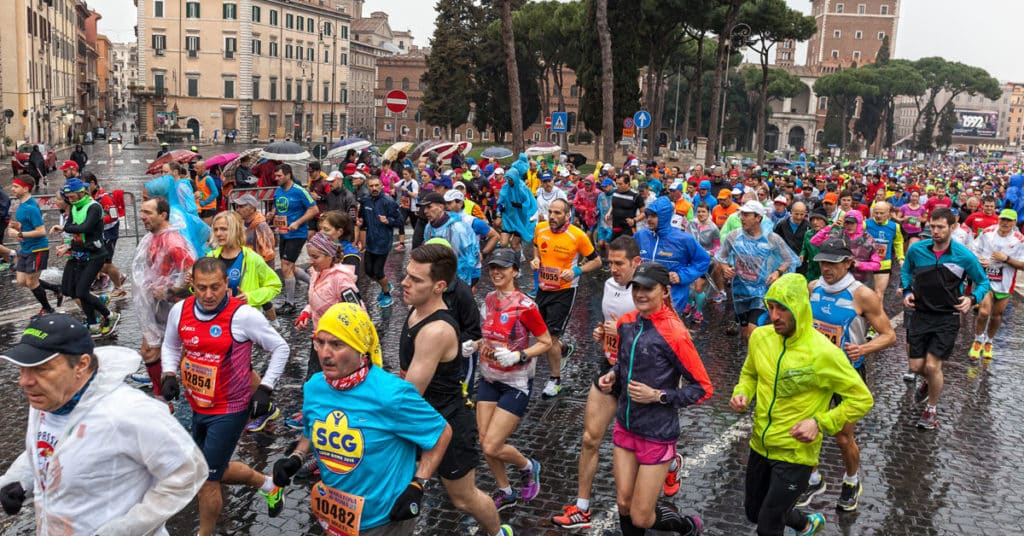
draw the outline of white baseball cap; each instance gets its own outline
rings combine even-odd
[[[762,216],[764,215],[764,209],[763,205],[759,202],[754,200],[748,200],[739,207],[739,212],[751,213],[756,214]]]
[[[465,197],[463,193],[459,190],[455,189],[451,189],[444,194],[444,202],[457,201],[464,201]]]

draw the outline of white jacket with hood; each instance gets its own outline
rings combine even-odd
[[[34,501],[36,532],[38,536],[73,535],[133,536],[166,535],[165,522],[189,503],[207,478],[208,467],[202,454],[186,431],[169,412],[166,405],[125,384],[123,379],[138,368],[142,357],[133,349],[107,346],[95,349],[99,365],[97,374],[77,405],[72,411],[45,468],[37,467],[37,437],[43,412],[30,408],[24,450],[0,479],[0,487],[18,481]]]

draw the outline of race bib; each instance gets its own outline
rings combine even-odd
[[[214,393],[217,380],[218,366],[209,364],[199,363],[186,356],[181,363],[181,377],[182,383],[196,405],[200,407],[210,407],[214,405]]]
[[[885,259],[888,247],[888,242],[881,242],[876,241],[874,245],[875,249],[878,254],[883,260]]]
[[[286,232],[288,227],[287,217],[283,215],[279,215],[274,217],[273,221],[275,228],[276,228],[283,232]]]
[[[919,222],[918,217],[914,216],[909,216],[906,218],[906,222],[909,226],[916,227],[917,227]]]
[[[360,531],[361,516],[365,501],[363,497],[349,494],[327,486],[322,481],[316,483],[310,493],[312,512],[328,536],[357,536]]]
[[[617,361],[617,357],[619,338],[617,332],[610,333],[606,331],[603,337],[603,349],[606,355],[607,360],[610,365],[614,366]]]
[[[736,259],[736,263],[734,271],[736,276],[749,281],[757,281],[759,271],[762,261],[752,256],[744,255],[738,255]]]
[[[544,267],[542,266],[539,272],[539,279],[541,287],[546,290],[558,290],[561,286],[561,280],[560,275],[561,271],[557,268],[553,267]]]
[[[1001,266],[995,266],[991,265],[985,269],[986,274],[990,282],[1001,282],[1003,279],[1003,271]]]
[[[826,336],[834,345],[838,347],[843,336],[843,327],[836,325],[824,322],[815,319],[813,323],[815,329],[820,333]]]

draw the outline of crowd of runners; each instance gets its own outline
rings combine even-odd
[[[105,345],[120,320],[107,301],[123,296],[126,277],[112,263],[119,222],[118,202],[74,161],[64,162],[60,224],[46,228],[28,176],[15,178],[5,205],[17,204],[2,232],[17,247],[0,251],[41,306],[17,345],[0,356],[17,366],[30,407],[25,449],[0,479],[0,501],[9,515],[32,503],[39,534],[166,534],[165,522],[198,495],[198,534],[213,535],[224,504],[225,484],[255,488],[274,518],[287,508],[309,508],[328,535],[406,535],[414,531],[427,480],[437,476],[454,507],[470,515],[486,535],[512,535],[504,511],[545,493],[544,465],[515,434],[531,403],[561,395],[569,358],[597,360],[582,419],[576,494],[549,521],[564,530],[591,527],[591,493],[595,480],[612,480],[622,535],[642,535],[647,528],[696,536],[705,529],[699,515],[683,515],[666,500],[679,492],[685,439],[678,416],[689,406],[725,395],[733,412],[753,412],[743,506],[759,535],[814,534],[827,524],[821,501],[828,477],[817,470],[824,436],[834,436],[844,467],[834,508],[855,512],[863,489],[855,425],[874,405],[866,380],[871,359],[898,341],[884,305],[887,296],[900,297],[905,313],[907,373],[921,407],[916,426],[926,431],[939,426],[944,363],[952,357],[962,316],[974,316],[975,337],[965,359],[989,360],[1000,351],[993,342],[1024,260],[1024,176],[1001,162],[807,163],[777,170],[731,165],[682,169],[631,157],[584,173],[558,157],[488,162],[462,156],[373,163],[354,152],[328,174],[317,162],[300,171],[288,163],[261,163],[276,183],[270,211],[248,189],[259,186],[245,161],[234,178],[212,177],[206,165],[166,164],[160,177],[146,183],[139,215],[146,232],[128,271],[142,342],[138,352]],[[719,329],[746,342],[746,358],[731,384],[713,386],[689,330],[702,329],[708,300],[731,304],[734,320]],[[262,431],[275,418],[287,425],[270,430],[297,437],[264,474],[232,457],[242,433]],[[604,278],[600,320],[579,334],[567,329],[581,278]],[[305,364],[300,410],[284,418],[274,393],[289,361]],[[409,307],[396,348],[383,348],[371,312],[392,307],[397,298]],[[60,286],[43,280],[52,238],[61,236],[56,254],[67,257]],[[294,485],[312,486],[310,505],[285,505],[283,490]],[[599,474],[599,450],[611,427],[613,474]],[[282,335],[284,321],[310,334],[311,343],[291,347]],[[182,396],[193,412],[187,431],[169,416]],[[78,302],[82,315],[56,313],[47,295]],[[580,356],[574,343],[590,336],[600,355]],[[490,472],[496,488],[480,490],[477,470]],[[404,256],[401,275],[384,270],[393,256]],[[151,397],[121,380],[131,376],[152,389]],[[254,346],[270,355],[262,368],[253,361]]]

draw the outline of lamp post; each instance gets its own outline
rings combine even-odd
[[[331,57],[332,70],[331,81],[331,85],[329,93],[330,97],[330,142],[334,142],[334,133],[336,128],[337,120],[335,113],[336,92],[337,62],[337,28],[329,21],[324,21],[320,23],[319,36],[320,43],[324,43],[324,34],[327,33],[331,36],[331,45],[329,53]]]
[[[727,51],[726,58],[727,62],[723,80],[723,89],[722,94],[718,133],[719,137],[716,147],[716,161],[719,161],[723,152],[724,128],[725,112],[727,100],[727,91],[730,85],[729,80],[729,74],[732,49],[745,47],[751,31],[750,26],[744,23],[739,23],[733,27],[726,42]]]

